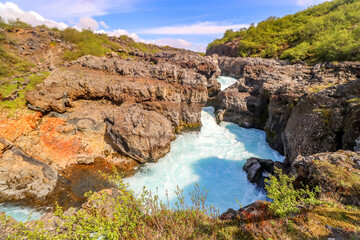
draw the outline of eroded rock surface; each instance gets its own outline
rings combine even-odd
[[[215,100],[217,120],[222,121],[230,121],[244,127],[253,127],[265,130],[269,145],[286,156],[285,165],[290,166],[292,161],[300,154],[305,156],[326,151],[335,151],[341,149],[353,150],[356,145],[356,141],[360,131],[359,119],[360,75],[360,62],[351,62],[319,64],[311,67],[304,64],[295,64],[291,65],[284,61],[247,58],[236,58],[219,57],[220,74],[240,78],[236,83],[218,94]]]

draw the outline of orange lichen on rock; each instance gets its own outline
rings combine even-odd
[[[85,147],[81,140],[81,138],[79,134],[70,135],[70,136],[62,134],[58,131],[59,127],[63,127],[65,123],[63,119],[51,117],[44,117],[40,129],[40,134],[41,142],[44,147],[43,151],[51,154],[53,160],[63,161],[67,162],[72,159],[75,159],[75,156],[81,153],[84,153]]]
[[[15,120],[5,119],[0,121],[0,136],[5,138],[11,141],[14,141],[19,137],[27,134],[35,129],[42,115],[39,111],[36,113],[27,115],[17,120]]]

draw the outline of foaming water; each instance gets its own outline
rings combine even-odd
[[[16,220],[22,222],[24,222],[28,220],[36,220],[40,218],[43,214],[43,213],[27,207],[17,206],[6,204],[0,204],[0,212],[4,212],[8,215],[12,217]]]
[[[177,200],[175,192],[178,187],[183,190],[185,196],[192,192],[196,183],[208,190],[207,204],[219,208],[220,212],[224,212],[229,208],[239,209],[238,201],[243,205],[265,198],[265,194],[248,181],[245,173],[242,169],[247,159],[251,157],[255,157],[283,161],[283,157],[278,153],[269,147],[265,139],[265,132],[258,130],[241,128],[233,123],[223,122],[219,125],[216,122],[212,107],[203,108],[201,120],[203,125],[199,133],[185,133],[179,136],[171,145],[171,151],[163,158],[156,163],[149,163],[139,169],[141,170],[132,177],[125,179],[135,194],[139,194],[142,190],[144,186],[149,190],[159,195],[159,198],[165,202],[169,201],[171,206]]]
[[[221,90],[223,90],[235,83],[238,80],[236,79],[231,77],[221,76],[217,79],[218,81],[221,85]]]

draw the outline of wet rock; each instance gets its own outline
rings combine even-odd
[[[252,158],[248,158],[246,162],[243,168],[243,169],[247,174],[248,180],[252,183],[256,183],[258,187],[263,188],[264,188],[265,185],[264,180],[270,176],[270,174],[274,174],[274,167],[281,168],[281,163],[279,162],[275,162],[271,160],[267,159]]]
[[[355,151],[359,152],[360,150],[360,137],[356,139],[356,146],[354,147],[354,151]]]

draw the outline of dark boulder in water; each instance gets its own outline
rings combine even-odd
[[[264,181],[269,175],[274,173],[274,167],[281,168],[281,163],[269,159],[265,159],[253,158],[255,157],[247,159],[247,160],[243,168],[246,173],[248,178],[250,182],[255,183],[256,183],[258,187],[263,188],[264,188],[265,185]]]

